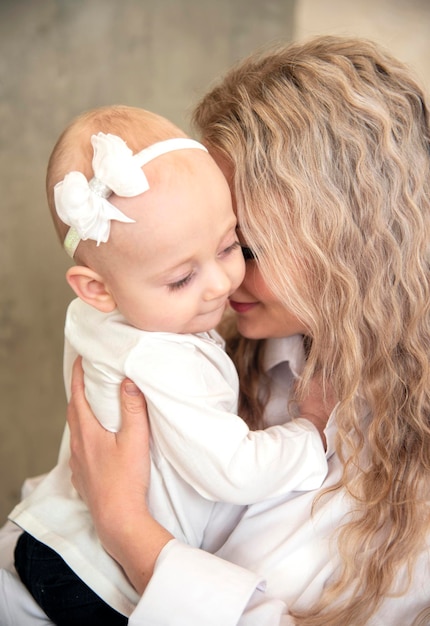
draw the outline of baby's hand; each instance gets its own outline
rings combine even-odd
[[[311,379],[307,394],[298,404],[299,416],[308,420],[317,428],[323,443],[326,450],[326,438],[324,432],[327,422],[331,414],[337,403],[332,386],[326,386],[325,393],[319,375]]]

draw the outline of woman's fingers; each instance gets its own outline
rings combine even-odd
[[[120,392],[121,412],[121,428],[118,435],[131,431],[137,437],[141,436],[148,439],[148,416],[145,398],[143,394],[137,386],[129,378],[122,380]]]

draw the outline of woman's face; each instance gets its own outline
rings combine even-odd
[[[245,278],[240,286],[229,298],[231,308],[235,311],[237,318],[237,327],[242,336],[252,339],[260,339],[272,337],[285,337],[297,334],[307,334],[304,324],[279,301],[266,284],[255,260],[247,260]]]
[[[230,306],[236,312],[238,332],[245,337],[252,339],[262,339],[272,337],[286,337],[298,334],[306,334],[307,330],[302,322],[280,302],[267,285],[255,260],[251,259],[246,261],[246,271],[244,280],[237,290],[230,297]],[[232,169],[216,152],[209,149],[211,154],[224,174],[229,184],[232,194],[233,207],[236,213],[236,201],[232,187]],[[242,239],[241,244],[246,246],[246,242]],[[240,238],[240,223],[239,226],[239,240]]]

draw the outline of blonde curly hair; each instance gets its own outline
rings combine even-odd
[[[193,120],[208,147],[231,166],[239,223],[247,243],[255,252],[263,277],[274,293],[309,329],[309,350],[300,393],[316,373],[332,385],[339,400],[337,450],[343,464],[343,475],[336,489],[344,488],[351,498],[354,514],[336,534],[342,567],[315,606],[304,612],[292,612],[299,626],[348,626],[366,623],[384,598],[394,591],[395,576],[399,566],[411,567],[430,530],[429,500],[430,480],[430,148],[429,113],[423,93],[406,67],[372,42],[361,39],[324,36],[254,54],[233,68],[198,104]],[[265,343],[242,340],[237,365],[242,378],[260,361],[252,358]],[[256,381],[246,392],[248,407],[257,398]]]

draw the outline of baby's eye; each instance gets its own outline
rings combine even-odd
[[[231,245],[227,246],[222,252],[223,255],[227,255],[231,253],[240,247],[240,245],[239,241],[234,241]]]
[[[168,285],[168,289],[171,291],[174,291],[182,288],[186,286],[191,280],[193,276],[193,273],[191,273],[179,280]]]
[[[242,245],[241,247],[242,249],[242,253],[245,260],[246,261],[253,260],[255,259],[255,255],[251,248],[250,248],[247,246]]]

